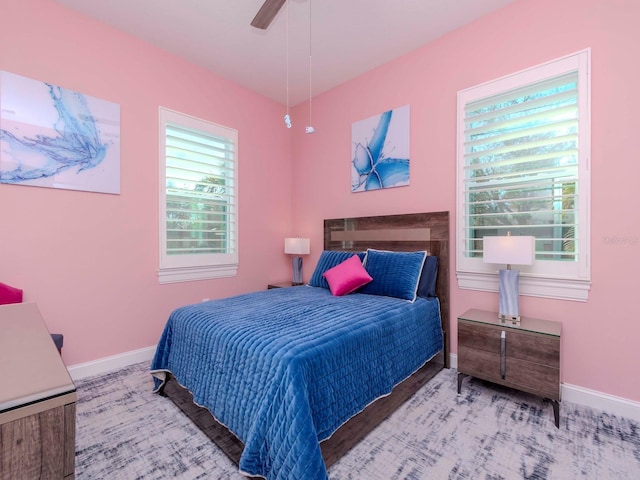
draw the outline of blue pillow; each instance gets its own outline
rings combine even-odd
[[[386,296],[415,301],[417,293],[420,276],[427,256],[425,251],[409,252],[397,252],[368,249],[364,266],[373,280],[361,288],[358,293]]]
[[[333,251],[326,251],[325,249],[322,253],[308,284],[311,286],[329,289],[329,285],[323,275],[328,270],[336,266],[356,254],[357,254],[362,262],[365,256],[365,252]]]
[[[418,296],[427,298],[436,296],[436,285],[438,269],[438,256],[428,255],[425,261],[420,278],[418,289]]]

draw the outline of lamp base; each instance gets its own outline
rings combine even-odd
[[[499,282],[499,311],[498,318],[505,322],[508,321],[517,324],[520,322],[519,307],[519,271],[510,269],[500,269],[498,278]]]
[[[293,272],[292,281],[292,286],[303,285],[302,276],[302,257],[298,256],[292,257],[292,268]]]
[[[500,322],[506,323],[510,323],[513,325],[519,325],[520,323],[521,318],[518,314],[517,316],[505,314],[498,314],[498,319],[502,321]]]

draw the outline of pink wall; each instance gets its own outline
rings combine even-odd
[[[51,331],[65,334],[64,361],[72,365],[156,344],[169,312],[178,305],[264,288],[268,283],[290,277],[290,265],[282,252],[284,235],[292,235],[290,156],[289,133],[281,127],[282,106],[158,49],[78,14],[50,0],[0,0],[0,69],[51,83],[121,104],[121,195],[113,195],[0,184],[0,281],[25,289],[25,301],[36,301]],[[238,275],[234,278],[165,285],[158,285],[158,106],[170,108],[239,130],[240,262]]]
[[[640,402],[640,383],[636,381],[639,354],[640,322],[636,317],[637,271],[640,264],[640,217],[634,195],[640,189],[640,166],[635,145],[640,124],[637,88],[640,83],[640,68],[634,46],[640,44],[640,31],[636,22],[640,15],[640,1],[625,0],[520,0],[503,9],[320,96],[313,97],[315,135],[295,135],[292,149],[294,162],[294,221],[300,231],[312,238],[313,260],[320,254],[322,218],[448,210],[455,226],[456,154],[456,91],[590,47],[592,51],[592,172],[591,201],[592,213],[592,286],[587,303],[524,297],[520,308],[525,315],[562,321],[562,376],[564,382]],[[404,104],[411,105],[411,185],[390,190],[352,194],[350,190],[350,129],[353,122]],[[452,274],[452,318],[470,308],[496,309],[498,295],[459,289]],[[291,112],[306,119],[308,105],[302,104]],[[307,261],[307,276],[315,262]],[[455,272],[455,254],[453,250],[451,269]],[[450,234],[453,248],[455,231]],[[455,339],[456,323],[451,327]]]

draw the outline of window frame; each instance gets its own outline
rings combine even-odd
[[[564,57],[459,91],[457,97],[457,180],[456,184],[457,212],[456,274],[460,288],[484,291],[498,291],[497,266],[483,263],[482,257],[471,258],[464,255],[467,228],[465,215],[467,196],[465,189],[465,106],[470,103],[485,99],[574,71],[578,71],[578,106],[579,112],[578,129],[578,183],[580,193],[578,197],[578,222],[580,233],[577,240],[578,260],[569,265],[549,260],[538,260],[531,266],[516,266],[520,273],[520,294],[525,295],[579,301],[587,301],[591,283],[590,262],[590,156],[591,116],[590,107],[591,85],[591,69],[590,49],[586,49]]]
[[[159,106],[159,254],[158,277],[160,284],[210,279],[236,276],[238,267],[238,134],[237,130]],[[231,253],[175,255],[167,255],[166,213],[167,209],[166,180],[166,123],[171,123],[180,127],[204,132],[231,140],[234,144],[233,165],[233,210],[231,214],[234,219],[230,230]]]

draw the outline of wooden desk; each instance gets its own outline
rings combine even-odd
[[[76,391],[75,386],[52,340],[36,304],[32,303],[0,305],[0,445],[0,480],[18,479],[23,480],[46,478],[73,478],[75,462],[75,413]]]

